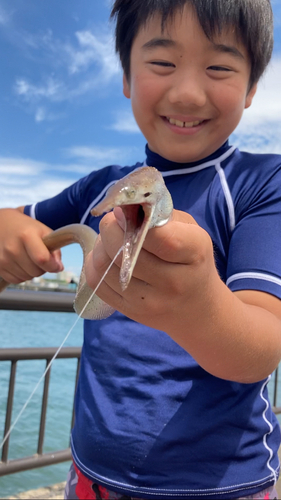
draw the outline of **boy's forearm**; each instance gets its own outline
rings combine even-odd
[[[167,331],[175,341],[188,351],[205,370],[218,377],[243,383],[252,383],[265,378],[274,371],[281,358],[281,320],[264,308],[244,303],[233,293],[225,285],[217,276],[210,285],[211,289],[206,289],[203,297],[199,301],[196,296],[187,306],[180,320],[178,319],[174,331]],[[168,328],[172,330],[172,324]]]

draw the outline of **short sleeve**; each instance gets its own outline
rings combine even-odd
[[[79,222],[79,215],[78,204],[77,202],[79,198],[80,185],[81,181],[79,181],[52,198],[47,199],[34,205],[29,205],[24,208],[24,213],[38,220],[54,230],[68,224]]]
[[[255,192],[247,207],[239,213],[239,207],[238,210],[236,225],[230,241],[227,270],[227,279],[226,283],[232,291],[245,290],[257,290],[266,292],[281,298],[281,171],[280,167],[263,186],[259,190]]]

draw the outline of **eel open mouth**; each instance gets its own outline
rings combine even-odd
[[[96,216],[109,211],[118,206],[122,209],[126,222],[125,226],[122,261],[119,279],[122,291],[125,291],[130,282],[133,271],[151,222],[155,208],[154,204],[146,202],[142,203],[121,204],[109,202],[105,199],[91,211],[92,215]]]
[[[152,205],[148,203],[142,204],[121,205],[121,208],[124,214],[126,222],[124,237],[124,243],[122,263],[120,271],[120,284],[123,292],[128,286],[138,257],[150,225],[150,223],[154,210]]]

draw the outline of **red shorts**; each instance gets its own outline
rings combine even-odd
[[[120,494],[110,490],[96,483],[84,476],[74,463],[70,469],[65,490],[65,500],[100,500],[104,499],[111,500],[142,500],[136,498]],[[259,492],[254,495],[240,497],[240,500],[253,499],[274,500],[278,500],[278,495],[274,485],[266,490]]]

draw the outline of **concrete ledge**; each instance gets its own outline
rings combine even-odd
[[[43,500],[56,499],[60,500],[64,498],[64,492],[66,481],[58,484],[51,486],[23,492],[17,495],[6,498],[5,500],[23,500],[38,499]],[[4,500],[1,496],[0,500]]]

